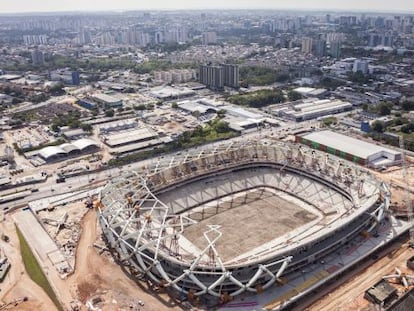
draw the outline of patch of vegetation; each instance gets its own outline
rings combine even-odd
[[[302,99],[302,95],[298,92],[293,90],[290,90],[287,95],[289,100],[292,101],[296,101]]]
[[[58,131],[60,127],[64,126],[68,126],[73,129],[77,128],[81,128],[86,131],[88,132],[92,131],[92,126],[85,124],[80,121],[81,115],[80,111],[76,110],[72,111],[67,112],[69,113],[57,115],[52,121],[51,128],[51,129],[56,132]],[[114,112],[113,109],[112,112]]]
[[[106,72],[112,70],[124,70],[132,69],[138,73],[148,73],[154,70],[164,70],[178,68],[196,68],[196,64],[172,64],[171,62],[161,61],[150,61],[139,64],[132,60],[125,58],[113,57],[110,55],[106,58],[99,58],[79,59],[72,56],[56,55],[52,55],[41,65],[34,65],[31,63],[21,63],[17,64],[13,63],[6,65],[2,69],[10,71],[30,71],[34,70],[38,71],[45,70],[54,70],[60,68],[70,68],[73,70],[82,70],[94,73],[89,80],[89,82],[97,81],[99,78],[99,72]]]
[[[335,89],[340,86],[346,85],[346,82],[339,80],[327,77],[325,77],[320,80],[319,86],[327,89],[331,90]]]
[[[227,98],[227,100],[234,104],[238,105],[251,107],[258,108],[268,106],[268,105],[280,103],[285,101],[285,97],[281,91],[276,89],[271,90],[260,90],[246,94],[242,95],[234,95]]]
[[[386,116],[391,114],[391,111],[393,107],[393,104],[389,102],[382,102],[374,106],[373,104],[369,105],[365,103],[361,105],[362,109],[365,111],[376,114],[382,116]]]
[[[329,126],[337,124],[337,120],[338,121],[336,117],[327,117],[322,120],[322,123],[324,127],[329,127]]]
[[[269,85],[278,82],[282,83],[288,81],[290,77],[288,74],[269,68],[262,67],[256,66],[250,66],[246,67],[240,67],[240,80],[242,81],[241,85],[245,87],[249,85]]]
[[[401,108],[405,111],[409,111],[414,110],[414,102],[406,101],[401,104]]]
[[[48,281],[44,273],[36,259],[27,242],[21,232],[16,225],[16,229],[20,244],[20,249],[22,258],[26,271],[31,279],[43,289],[51,299],[59,311],[63,311],[63,308],[58,299],[56,295]]]
[[[139,64],[135,65],[129,68],[133,68],[134,72],[137,73],[141,74],[150,73],[154,71],[176,69],[198,68],[195,64],[185,63],[176,64],[178,63],[172,63],[168,61],[164,61],[152,60],[153,61],[149,61]]]
[[[376,120],[378,121],[374,121],[371,126],[373,131],[379,133],[383,133],[385,128],[385,126],[383,122]]]
[[[228,123],[218,118],[214,120],[209,122],[203,127],[199,126],[192,131],[187,131],[182,134],[178,138],[175,142],[177,149],[189,148],[210,142],[230,138],[236,136],[236,132],[232,131],[229,127]]]

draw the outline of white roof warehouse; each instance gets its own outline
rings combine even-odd
[[[296,141],[310,146],[316,149],[324,151],[328,153],[336,155],[348,160],[364,165],[375,167],[386,166],[400,163],[402,159],[402,154],[398,151],[351,137],[327,130],[315,132],[308,134],[300,135],[296,137]]]

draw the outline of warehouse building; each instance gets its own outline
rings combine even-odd
[[[101,135],[102,140],[110,149],[111,154],[116,156],[120,156],[134,152],[146,150],[161,146],[172,141],[170,137],[159,137],[158,133],[148,127],[143,127],[139,128],[135,127],[130,129],[119,131],[111,131]]]
[[[272,113],[284,118],[298,122],[314,119],[325,116],[352,110],[352,105],[351,103],[340,100],[323,99],[323,100],[312,98],[289,104],[281,108],[272,109]]]
[[[94,101],[102,105],[105,109],[114,108],[119,108],[123,106],[123,101],[120,99],[114,96],[102,93],[97,93],[91,96]]]
[[[150,140],[158,137],[157,133],[149,128],[145,127],[137,128],[119,132],[117,132],[105,135],[102,135],[102,139],[104,143],[110,147],[117,147],[126,145],[139,142]]]
[[[327,130],[320,131],[296,136],[296,142],[302,143],[311,147],[343,158],[350,161],[363,165],[376,168],[384,166],[389,166],[401,163],[402,159],[402,155],[401,152],[378,145],[367,142]]]
[[[87,138],[83,138],[77,140],[70,143],[65,143],[58,146],[48,146],[43,148],[35,153],[40,156],[44,161],[49,162],[67,158],[67,157],[71,157],[94,152],[98,151],[100,149],[98,144],[92,140]]]

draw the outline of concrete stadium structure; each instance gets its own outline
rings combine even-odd
[[[174,289],[182,296],[196,299],[200,296],[208,301],[225,302],[246,291],[259,293],[276,283],[284,284],[289,273],[296,271],[316,262],[325,255],[343,247],[359,235],[375,231],[378,224],[383,221],[389,205],[389,192],[385,184],[375,179],[369,172],[354,164],[301,145],[286,143],[238,142],[163,158],[137,171],[131,171],[113,180],[104,187],[97,202],[101,227],[110,247],[118,253],[119,259],[133,271],[143,274],[160,286]]]

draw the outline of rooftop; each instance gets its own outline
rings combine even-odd
[[[339,150],[341,150],[347,153],[355,155],[361,158],[366,159],[370,156],[377,153],[384,151],[395,155],[400,154],[400,152],[378,145],[367,142],[348,136],[327,130],[325,130],[303,135],[302,137],[308,140]]]

